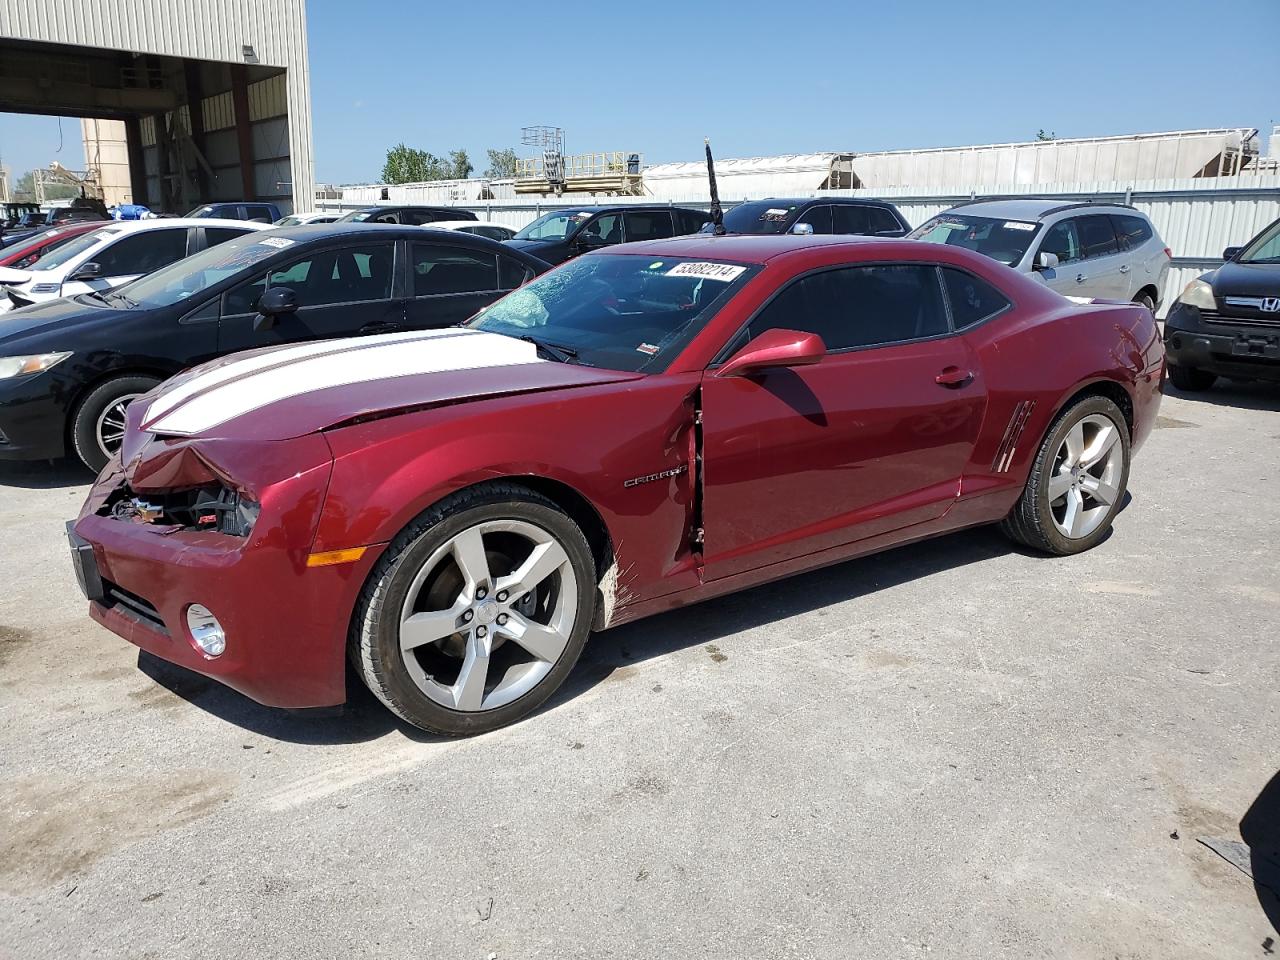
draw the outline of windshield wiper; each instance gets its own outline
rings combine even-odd
[[[99,291],[91,290],[84,294],[85,297],[92,298],[104,303],[110,303]]]
[[[114,291],[107,295],[104,299],[108,300],[113,299],[117,299],[124,303],[126,307],[131,309],[137,306],[137,302],[128,297],[125,293]]]
[[[534,344],[541,352],[557,362],[566,363],[573,362],[578,356],[578,351],[573,348],[544,341],[529,335],[524,335],[517,338],[523,341]]]

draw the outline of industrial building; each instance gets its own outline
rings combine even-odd
[[[178,214],[206,202],[222,200],[271,200],[286,208],[310,208],[315,187],[304,0],[63,0],[55,5],[37,0],[12,0],[0,7],[0,111],[82,118],[87,164],[83,179],[108,203],[134,202]]]

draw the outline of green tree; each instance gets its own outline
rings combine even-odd
[[[442,163],[439,159],[428,152],[408,147],[402,142],[387,151],[381,178],[383,183],[394,184],[420,182],[443,179]]]
[[[485,171],[484,176],[493,179],[509,179],[514,178],[516,174],[517,156],[515,150],[511,148],[506,148],[501,150],[487,149],[489,167]]]
[[[1042,128],[1040,128],[1035,138],[1036,141],[1041,142],[1055,141],[1057,138],[1055,132],[1047,132]]]
[[[474,169],[466,150],[455,150],[450,152],[448,162],[443,165],[446,173],[445,179],[467,179]]]

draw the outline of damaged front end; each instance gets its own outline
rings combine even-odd
[[[98,516],[109,516],[116,519],[164,527],[175,531],[185,529],[210,531],[241,538],[249,536],[261,512],[261,505],[241,492],[220,483],[209,484],[189,489],[155,492],[144,497],[136,494],[126,482],[112,491],[97,512]]]

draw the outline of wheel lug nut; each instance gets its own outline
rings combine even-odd
[[[506,602],[508,595],[507,591],[499,591],[496,597],[497,601],[502,602]]]
[[[476,594],[477,599],[483,599],[487,596],[487,592],[485,588],[482,587],[477,589]]]
[[[498,615],[497,620],[498,625],[505,625],[508,621],[509,618],[507,614],[503,613]]]
[[[472,620],[474,616],[474,612],[470,610],[466,610],[463,614],[463,620],[468,622]]]
[[[476,628],[477,635],[480,637],[483,637],[487,635],[487,627],[481,625]]]

